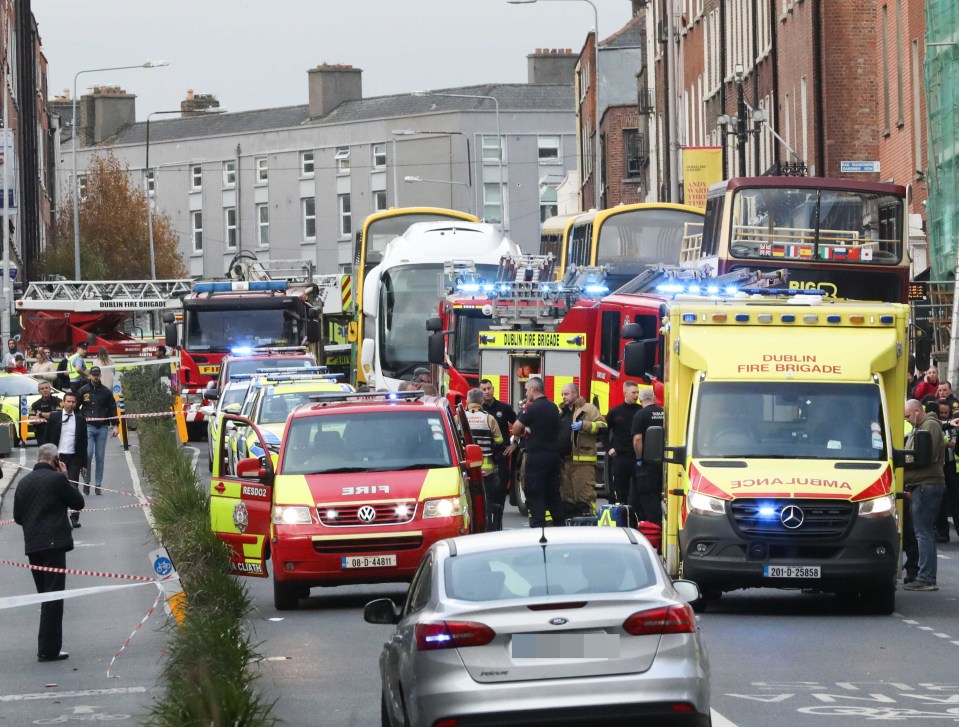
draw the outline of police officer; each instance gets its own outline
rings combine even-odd
[[[118,433],[117,407],[113,392],[101,383],[102,370],[97,365],[90,369],[90,382],[80,388],[78,410],[88,421],[87,426],[87,435],[88,439],[84,494],[89,494],[89,486],[93,477],[92,466],[96,462],[95,491],[97,495],[101,495],[106,444],[108,436],[116,437]]]
[[[502,450],[504,439],[495,417],[483,410],[483,392],[479,389],[470,389],[467,394],[467,404],[466,415],[473,441],[483,449],[484,460],[482,468],[484,487],[487,503],[487,530],[501,530],[506,492],[501,483],[496,462],[496,455]]]
[[[87,345],[84,341],[77,344],[76,351],[67,358],[67,374],[71,391],[75,394],[78,394],[81,387],[85,384],[89,377],[86,364],[84,360],[87,354]]]
[[[530,527],[547,526],[546,511],[550,512],[553,526],[565,526],[565,514],[560,492],[560,459],[557,445],[560,432],[559,409],[544,395],[544,385],[541,379],[531,377],[526,384],[528,403],[513,425],[512,432],[515,440],[528,433],[525,475],[525,490],[530,518]]]
[[[51,413],[60,408],[62,402],[60,398],[53,394],[53,389],[50,383],[46,381],[40,381],[38,388],[41,398],[34,401],[31,407],[31,416],[37,444],[39,446],[47,442],[47,421]]]

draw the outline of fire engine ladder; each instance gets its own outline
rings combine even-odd
[[[315,267],[312,262],[304,260],[259,260],[253,252],[245,251],[233,257],[228,270],[228,274],[231,279],[238,281],[256,282],[273,281],[285,281],[291,284],[311,283],[315,272]]]
[[[322,307],[324,315],[340,315],[352,309],[352,302],[351,279],[349,275],[343,274],[316,274],[311,277],[318,290],[318,300]]]
[[[501,261],[496,283],[490,293],[494,310],[493,315],[501,325],[517,326],[526,324],[535,327],[548,327],[557,324],[578,299],[585,294],[590,294],[590,288],[596,287],[595,295],[598,291],[607,292],[601,284],[606,271],[601,267],[572,268],[562,282],[554,280],[555,261],[552,255],[526,255],[517,257],[505,256]]]
[[[16,302],[17,309],[75,312],[99,312],[178,309],[182,307],[181,297],[191,292],[193,280],[135,281],[46,281],[30,283],[21,299]]]

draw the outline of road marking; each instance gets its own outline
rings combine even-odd
[[[932,631],[934,630],[933,627],[925,626],[920,626],[918,627],[920,630],[927,631]]]
[[[943,633],[934,633],[933,635],[940,638],[948,639],[951,637],[947,634]]]
[[[712,727],[738,727],[732,722],[724,717],[715,710],[711,708]]]
[[[138,687],[121,687],[59,692],[49,692],[20,694],[0,695],[0,702],[31,701],[48,699],[53,700],[77,697],[146,693],[148,688],[140,686]]]
[[[193,451],[191,466],[194,471],[196,470],[197,462],[201,451],[197,448],[192,446],[187,446],[183,448]]]
[[[155,523],[149,503],[143,492],[138,474],[136,470],[132,459],[131,450],[124,450],[124,456],[126,460],[133,484],[134,491],[139,499],[141,504],[143,505],[142,510],[149,525],[154,532],[156,532]]]

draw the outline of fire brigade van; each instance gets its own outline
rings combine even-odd
[[[664,427],[651,427],[644,438],[644,462],[664,462],[664,556],[669,574],[695,580],[706,598],[717,598],[725,591],[750,587],[813,588],[847,597],[874,614],[894,611],[901,533],[902,468],[910,457],[916,465],[928,461],[928,440],[907,453],[903,447],[903,414],[908,354],[908,307],[897,304],[825,300],[815,295],[740,294],[722,299],[684,296],[662,303],[660,336],[646,339],[640,326],[625,326],[623,336],[634,339],[625,350],[626,371],[635,375],[663,366],[666,394]]]
[[[210,494],[211,527],[232,550],[233,573],[268,578],[267,560],[272,560],[275,607],[280,610],[294,609],[313,587],[363,583],[409,582],[423,555],[437,540],[470,533],[474,525],[471,493],[482,487],[482,449],[462,440],[450,405],[445,399],[425,398],[421,392],[316,394],[311,404],[298,407],[291,413],[275,467],[271,457],[240,459],[233,473],[223,475],[225,462],[214,468]],[[268,449],[261,430],[247,418],[224,414],[224,419],[251,427]]]

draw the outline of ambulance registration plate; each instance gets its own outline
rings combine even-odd
[[[396,554],[389,555],[365,556],[342,556],[341,563],[343,569],[354,568],[365,568],[394,567],[397,565]]]
[[[764,576],[771,578],[808,578],[817,579],[821,578],[821,568],[818,566],[774,566],[766,565],[764,568]]]

